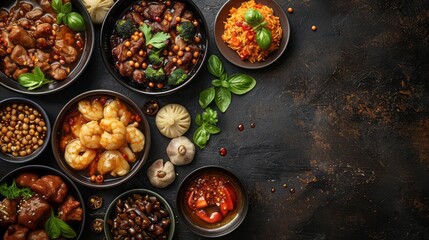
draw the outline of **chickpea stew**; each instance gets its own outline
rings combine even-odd
[[[149,1],[143,0],[133,4],[117,22],[115,28],[110,38],[110,45],[116,70],[125,82],[141,91],[148,92],[161,92],[176,88],[186,82],[197,70],[204,58],[206,40],[202,30],[204,25],[199,15],[192,11],[189,2],[173,1]]]

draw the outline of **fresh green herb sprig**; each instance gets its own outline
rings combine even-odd
[[[19,75],[18,78],[18,82],[19,82],[21,86],[29,88],[27,89],[29,90],[33,90],[42,86],[53,82],[52,80],[46,79],[44,74],[40,68],[41,67],[35,67],[33,71],[33,73],[24,73]]]
[[[230,76],[224,71],[224,67],[220,59],[215,55],[211,55],[208,61],[208,69],[210,73],[219,78],[212,81],[213,86],[201,92],[199,96],[199,100],[200,106],[204,109],[214,100],[217,106],[221,112],[225,112],[229,106],[231,102],[232,98],[232,93],[239,95],[245,94],[254,88],[256,84],[256,80],[252,77],[246,74],[238,73],[234,74]]]
[[[195,131],[193,137],[193,139],[194,143],[202,149],[206,146],[207,143],[210,138],[211,134],[216,134],[220,132],[220,130],[217,126],[218,118],[216,110],[214,110],[209,107],[205,109],[205,111],[201,114],[197,114],[195,119],[195,123],[199,126]]]
[[[244,13],[244,18],[246,23],[253,27],[253,29],[256,33],[256,41],[258,45],[260,48],[265,50],[269,48],[271,44],[272,40],[272,34],[270,30],[266,27],[268,24],[267,22],[263,21],[263,17],[261,13],[258,11],[254,9],[249,9]]]
[[[6,183],[1,184],[0,187],[0,194],[6,198],[13,199],[15,199],[19,197],[24,197],[22,198],[27,199],[31,197],[34,193],[31,189],[27,187],[25,188],[18,188],[18,185],[17,187],[16,183],[14,179],[12,183],[9,187]]]
[[[152,34],[152,28],[146,24],[141,25],[139,28],[143,33],[145,37],[145,42],[146,46],[151,45],[155,48],[160,49],[165,47],[164,41],[169,39],[171,35],[163,32],[158,32],[154,34]]]
[[[193,137],[194,143],[202,149],[204,148],[209,140],[211,135],[219,133],[221,131],[217,126],[218,118],[217,111],[210,108],[209,105],[214,100],[217,106],[221,112],[225,112],[228,108],[232,99],[232,94],[241,95],[251,91],[256,85],[256,80],[252,77],[245,74],[237,73],[230,76],[226,73],[222,61],[215,55],[211,55],[208,61],[208,70],[210,73],[219,78],[212,81],[213,86],[202,91],[199,96],[199,104],[205,111],[201,114],[197,114],[195,118],[195,123],[199,126],[195,131]]]
[[[50,239],[56,239],[62,236],[65,238],[75,238],[77,235],[75,231],[65,222],[59,218],[55,216],[53,211],[51,208],[51,215],[45,224],[45,230],[48,235],[49,235]]]
[[[65,4],[62,3],[62,0],[52,0],[51,6],[54,12],[57,13],[57,24],[61,24],[62,22],[70,28],[75,31],[84,31],[85,29],[85,22],[83,18],[79,13],[75,12],[72,11],[72,7],[71,2],[69,2]]]

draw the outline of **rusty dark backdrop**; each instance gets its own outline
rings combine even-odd
[[[139,174],[123,186],[101,191],[82,187],[85,199],[94,193],[102,195],[106,201],[101,211],[88,211],[87,221],[102,216],[107,206],[115,195],[132,188],[147,188],[155,190],[166,198],[176,212],[175,199],[179,183],[187,173],[198,167],[210,164],[220,165],[230,169],[245,183],[250,200],[250,207],[246,219],[237,230],[221,239],[429,239],[429,60],[429,2],[425,0],[310,0],[278,1],[285,11],[292,6],[295,12],[288,15],[291,27],[291,38],[285,53],[275,64],[258,71],[241,69],[224,61],[228,73],[244,72],[257,78],[257,87],[245,96],[234,96],[229,110],[219,116],[221,133],[212,137],[207,147],[198,153],[192,164],[176,168],[179,176],[174,183],[164,190],[154,189],[150,184],[145,173],[149,164],[159,158],[167,158],[165,149],[169,141],[156,130],[153,117],[149,117],[153,139],[148,163]],[[149,98],[125,89],[111,77],[102,62],[97,42],[90,64],[80,79],[66,90],[48,96],[28,97],[35,100],[48,110],[52,123],[63,105],[78,93],[93,89],[111,89],[125,94],[142,106]],[[182,92],[157,99],[162,105],[175,102],[185,105],[193,117],[199,112],[198,93],[210,85],[212,77],[206,70]],[[209,23],[211,34],[210,54],[219,54],[213,38],[213,24],[216,14],[225,0],[195,0]],[[176,239],[202,239],[189,231],[178,218]],[[58,167],[49,148],[44,155],[32,163]],[[1,162],[0,177],[19,165]],[[85,239],[103,239],[102,235],[93,234],[86,226]],[[21,95],[2,88],[0,92],[1,98]],[[228,148],[228,155],[222,158],[218,153],[220,147]],[[186,136],[191,137],[196,127],[194,123]],[[244,132],[236,130],[239,123],[245,124]],[[312,25],[317,25],[317,31],[310,30]],[[96,29],[97,37],[100,30],[99,25]],[[255,122],[256,128],[248,127]],[[292,187],[296,193],[289,193]]]

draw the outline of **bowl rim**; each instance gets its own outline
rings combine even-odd
[[[226,45],[221,38],[224,28],[223,24],[221,29],[216,28],[217,23],[218,25],[220,20],[222,23],[225,19],[220,19],[220,14],[228,10],[235,5],[239,6],[247,0],[229,0],[223,4],[216,15],[214,22],[214,37],[216,45],[223,57],[236,66],[247,69],[260,69],[268,66],[272,64],[278,60],[282,56],[286,49],[288,45],[290,37],[290,24],[287,16],[283,8],[274,0],[262,0],[265,2],[269,2],[273,5],[268,7],[275,8],[280,10],[276,15],[280,21],[284,18],[284,23],[281,22],[281,24],[286,24],[286,30],[283,26],[283,32],[281,42],[285,40],[284,46],[275,50],[276,51],[271,53],[266,57],[269,58],[271,54],[273,58],[267,61],[251,63],[247,61],[237,61],[231,56],[237,53],[231,49]]]
[[[57,116],[51,131],[51,145],[55,160],[63,171],[67,175],[72,179],[78,183],[91,188],[103,189],[117,186],[129,180],[139,172],[147,161],[150,150],[151,144],[151,136],[150,127],[148,121],[146,117],[143,113],[140,107],[132,100],[123,94],[111,90],[103,89],[96,89],[87,91],[80,94],[68,101],[60,111]],[[80,100],[88,97],[102,95],[113,97],[117,97],[125,102],[130,105],[137,114],[141,117],[144,130],[148,132],[145,135],[145,145],[143,154],[141,159],[139,159],[135,162],[135,166],[131,169],[129,173],[124,176],[116,177],[117,180],[115,180],[109,183],[96,184],[76,178],[70,171],[76,171],[78,170],[69,169],[69,167],[60,155],[57,146],[56,142],[57,136],[57,131],[62,123],[59,122],[70,109],[72,107]]]
[[[90,28],[89,31],[85,30],[86,35],[90,34],[90,36],[86,36],[87,39],[93,39],[87,47],[86,45],[89,41],[85,41],[85,47],[83,50],[82,55],[87,54],[87,56],[82,62],[82,59],[79,60],[76,65],[82,64],[82,68],[78,69],[75,68],[71,70],[76,72],[76,76],[67,82],[60,86],[52,89],[47,88],[45,91],[31,91],[26,89],[22,89],[8,85],[3,81],[12,80],[2,72],[0,70],[0,85],[10,90],[23,94],[36,96],[39,95],[45,95],[54,93],[64,89],[76,82],[87,67],[90,60],[93,54],[94,45],[95,41],[95,35],[94,26],[88,11],[87,10],[82,1],[78,0],[70,0],[75,4],[81,5],[78,7],[85,11],[79,12],[82,16],[83,13],[90,22],[85,26]],[[28,0],[32,2],[36,0]]]
[[[56,174],[57,174],[67,182],[69,188],[70,190],[70,184],[76,193],[78,195],[76,196],[81,204],[83,215],[82,222],[80,223],[81,227],[80,231],[77,235],[75,239],[80,239],[83,232],[85,228],[86,216],[86,208],[84,200],[82,194],[76,184],[67,176],[62,172],[59,170],[52,167],[41,165],[26,165],[15,169],[8,173],[0,179],[0,183],[4,181],[6,179],[21,171],[28,169],[28,171],[37,172],[38,174],[37,170],[41,169],[54,172]]]
[[[124,197],[134,193],[146,194],[150,194],[156,196],[162,203],[166,208],[170,215],[171,223],[169,232],[168,239],[169,240],[173,239],[175,230],[175,215],[170,205],[166,199],[159,194],[154,191],[148,189],[142,188],[138,188],[136,189],[132,189],[127,191],[120,194],[112,200],[107,209],[104,218],[104,234],[107,239],[110,240],[112,239],[110,231],[109,218],[118,200]]]
[[[47,131],[46,133],[45,140],[42,146],[37,149],[36,151],[29,155],[24,157],[10,157],[6,154],[0,153],[0,159],[4,161],[16,164],[26,163],[37,158],[40,154],[44,152],[44,151],[48,145],[50,140],[52,128],[49,116],[42,106],[36,102],[27,98],[21,97],[11,97],[1,100],[0,101],[0,108],[1,108],[3,104],[7,104],[9,102],[13,103],[13,102],[17,101],[18,103],[22,102],[23,103],[28,103],[29,105],[33,105],[43,116],[47,127]]]
[[[169,95],[178,91],[182,89],[190,83],[202,70],[208,58],[208,54],[210,38],[210,33],[207,22],[203,14],[199,8],[194,2],[193,0],[180,0],[181,2],[188,3],[192,6],[200,17],[203,26],[202,28],[206,34],[206,40],[204,46],[204,52],[203,57],[200,64],[195,71],[193,75],[189,77],[186,81],[179,85],[174,88],[169,89],[164,91],[154,92],[143,91],[132,86],[117,76],[117,70],[112,68],[111,66],[105,50],[107,49],[111,49],[110,46],[105,46],[104,43],[105,28],[108,16],[114,12],[122,2],[128,0],[117,0],[109,10],[103,20],[99,36],[99,45],[101,54],[103,61],[111,76],[118,82],[123,86],[133,91],[137,92],[141,94],[152,96],[164,96]],[[137,1],[137,0],[130,4],[130,6]]]
[[[229,169],[222,166],[214,165],[207,165],[198,168],[190,172],[180,183],[178,190],[177,189],[176,204],[178,214],[185,226],[190,230],[196,234],[203,237],[220,237],[228,234],[232,232],[241,225],[245,218],[247,214],[249,205],[249,198],[245,187],[240,179],[231,171]],[[243,205],[241,211],[237,215],[231,222],[224,225],[218,228],[211,229],[207,229],[197,226],[189,221],[185,214],[181,205],[181,201],[186,187],[187,187],[186,183],[188,183],[196,177],[205,172],[211,172],[209,171],[219,172],[226,175],[227,177],[231,178],[242,194],[243,198]]]

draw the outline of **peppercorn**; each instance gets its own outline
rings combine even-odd
[[[318,28],[314,25],[310,28],[314,31],[318,30],[316,29]]]
[[[290,9],[289,7],[287,11],[290,13],[293,13],[294,11],[294,9],[290,7]]]
[[[95,219],[94,219],[91,224],[91,227],[90,227],[92,231],[96,233],[100,233],[103,232],[104,220],[99,218]]]
[[[89,203],[88,203],[90,208],[94,210],[100,209],[102,207],[103,203],[103,199],[102,197],[97,195],[94,195],[89,198]]]

